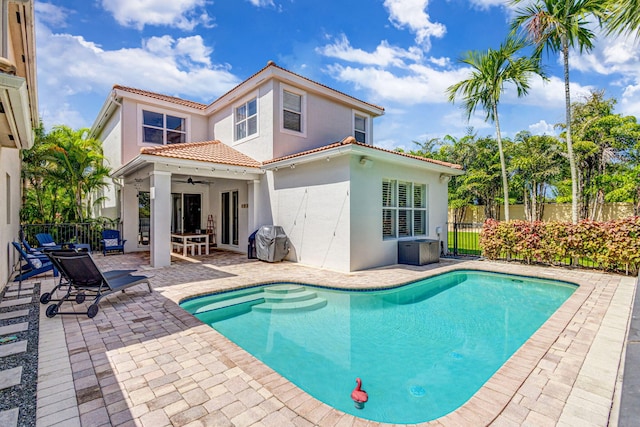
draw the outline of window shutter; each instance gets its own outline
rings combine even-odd
[[[285,110],[287,110],[299,113],[301,112],[301,95],[295,94],[287,91],[283,91],[283,105]]]
[[[401,207],[409,207],[410,205],[409,194],[410,188],[409,190],[410,184],[408,183],[402,183],[402,182],[398,184],[398,206]]]

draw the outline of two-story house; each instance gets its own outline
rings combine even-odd
[[[460,166],[378,148],[373,145],[373,120],[384,113],[383,108],[357,99],[282,68],[270,61],[267,66],[213,102],[207,105],[137,89],[115,86],[92,127],[92,135],[103,141],[104,151],[112,166],[114,183],[101,214],[121,218],[124,237],[128,240],[126,250],[150,250],[152,266],[170,265],[172,232],[212,232],[219,248],[246,252],[248,236],[262,225],[281,225],[289,237],[291,250],[288,259],[310,265],[341,271],[352,271],[397,263],[397,240],[417,238],[446,239],[447,201],[447,184],[450,176],[463,173]]]
[[[34,4],[29,0],[5,0],[0,3],[0,188],[0,291],[8,279],[17,256],[9,242],[19,238],[20,222],[19,214],[21,205],[21,150],[31,148],[34,142],[33,128],[38,126],[37,92],[35,60]]]

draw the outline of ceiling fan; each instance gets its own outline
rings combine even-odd
[[[194,185],[199,184],[209,184],[209,181],[195,180],[191,177],[190,177],[185,181],[177,181],[180,182],[186,183]]]

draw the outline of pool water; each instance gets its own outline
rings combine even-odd
[[[575,290],[578,286],[562,282],[483,272],[455,271],[391,289],[363,291],[349,291],[323,288],[304,284],[273,284],[190,299],[180,304],[183,308],[214,328],[315,398],[335,408],[362,418],[382,422],[404,424],[424,422],[441,417],[463,405],[557,309]],[[357,409],[350,397],[358,376],[369,398],[363,409]]]

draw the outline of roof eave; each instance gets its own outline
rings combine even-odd
[[[348,154],[359,155],[372,159],[376,159],[392,163],[400,163],[409,166],[431,170],[438,173],[454,176],[465,174],[464,170],[419,159],[403,156],[396,153],[379,150],[374,147],[370,147],[352,144],[337,146],[333,148],[303,155],[265,164],[261,167],[266,170],[277,170],[278,168],[289,167],[301,164],[313,162],[320,160],[330,160],[331,158]]]
[[[115,178],[121,178],[137,171],[148,165],[164,165],[167,167],[177,167],[195,171],[198,170],[204,173],[205,171],[214,172],[222,172],[246,175],[257,177],[264,174],[264,170],[259,167],[246,166],[195,160],[160,156],[149,154],[140,154],[129,162],[112,172],[111,176]]]

